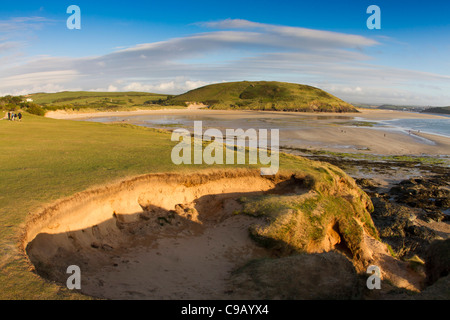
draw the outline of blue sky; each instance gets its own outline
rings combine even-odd
[[[71,90],[140,91],[178,93],[211,83],[245,80],[272,80],[302,83],[319,87],[339,97],[351,102],[427,105],[450,105],[450,1],[444,1],[287,1],[141,1],[74,1],[32,1],[2,2],[0,12],[0,79],[0,95]],[[66,28],[67,7],[74,4],[81,8],[81,30],[70,30]],[[366,27],[367,7],[374,4],[381,8],[381,30],[370,30]]]

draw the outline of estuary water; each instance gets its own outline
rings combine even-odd
[[[421,132],[440,135],[443,136],[450,137],[450,117],[447,117],[447,119],[399,119],[380,121],[378,125],[385,127],[391,127],[408,132],[410,131],[417,132]]]
[[[249,114],[247,117],[241,113],[234,115],[229,113],[225,114],[219,112],[215,114],[158,114],[126,116],[112,116],[97,118],[86,119],[86,121],[102,122],[106,123],[111,122],[126,122],[132,124],[146,127],[170,129],[171,128],[192,128],[195,121],[202,121],[205,127],[212,128],[226,128],[235,129],[240,128],[244,129],[251,128],[264,129],[297,130],[303,126],[318,125],[322,123],[339,122],[347,122],[350,126],[352,121],[366,121],[374,123],[373,128],[386,130],[401,131],[407,134],[417,132],[428,133],[448,137],[450,137],[450,115],[444,118],[428,119],[411,118],[384,120],[365,119],[364,117],[341,115],[328,115],[306,116],[299,114],[288,114],[290,115],[279,114],[275,117],[268,113]]]

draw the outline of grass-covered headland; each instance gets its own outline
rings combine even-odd
[[[190,91],[184,94],[173,97],[167,100],[170,103],[191,102],[202,103],[214,109],[236,109],[259,110],[282,111],[325,112],[357,112],[356,108],[352,105],[320,89],[310,86],[298,84],[281,82],[253,81],[223,83],[210,85]]]
[[[82,91],[78,92],[42,93],[33,94],[25,96],[10,96],[0,97],[0,110],[13,111],[23,110],[29,113],[41,116],[45,115],[49,111],[55,111],[60,110],[80,112],[113,111],[131,111],[140,109],[158,109],[162,108],[162,104],[172,96],[151,93],[131,92],[97,92]],[[182,106],[164,106],[164,108],[172,107],[176,107],[180,108]]]
[[[140,109],[185,108],[192,104],[202,104],[206,107],[213,109],[248,110],[315,112],[358,112],[354,106],[318,88],[305,85],[291,83],[258,81],[253,82],[243,81],[236,82],[213,84],[178,95],[160,94],[136,92],[93,92],[89,91],[48,93],[39,93],[16,97],[8,96],[0,98],[0,110],[25,110],[30,113],[43,116],[48,111],[62,110],[79,112],[112,111],[128,111]]]

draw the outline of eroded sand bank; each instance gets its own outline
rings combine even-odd
[[[78,265],[83,272],[82,287],[84,293],[97,297],[117,299],[208,299],[223,296],[230,272],[251,259],[271,256],[270,252],[256,245],[248,236],[248,229],[255,219],[248,216],[233,214],[240,209],[239,197],[271,193],[302,193],[306,191],[302,186],[302,182],[289,176],[279,176],[275,178],[260,177],[258,170],[233,170],[191,175],[155,174],[141,177],[112,186],[84,192],[59,202],[43,211],[29,222],[24,240],[26,251],[39,274],[45,278],[63,283],[67,277],[66,270],[69,265]]]
[[[294,197],[305,200],[317,194],[312,188],[308,176],[284,172],[272,177],[261,176],[259,170],[240,169],[236,170],[211,170],[188,174],[174,173],[149,174],[111,185],[83,192],[57,202],[30,217],[23,238],[23,247],[38,274],[47,279],[65,285],[67,266],[76,265],[82,269],[82,293],[96,297],[114,299],[230,299],[261,298],[258,282],[234,272],[254,261],[262,262],[261,268],[265,271],[264,258],[274,258],[282,265],[287,262],[286,273],[280,277],[289,282],[289,264],[279,249],[267,247],[251,238],[251,227],[265,228],[267,221],[256,216],[242,214],[242,198],[266,196],[273,197]],[[383,271],[383,277],[397,286],[418,291],[424,278],[408,270],[405,263],[391,257],[386,246],[364,231],[365,227],[358,217],[357,210],[364,210],[364,201],[368,199],[349,178],[336,175],[333,189],[324,192],[338,193],[350,203],[344,209],[354,208],[356,214],[347,218],[357,223],[364,237],[355,237],[354,243],[347,242],[339,224],[349,220],[337,222],[334,218],[325,224],[323,237],[306,245],[308,254],[299,258],[309,266],[294,279],[299,283],[308,282],[311,287],[293,293],[295,298],[308,299],[314,291],[315,297],[332,297],[337,288],[332,287],[336,281],[353,280],[346,299],[361,290],[356,270],[362,273],[369,264],[379,265]],[[289,211],[272,223],[289,226],[287,219],[295,218],[295,233],[303,234],[303,212]],[[292,297],[276,282],[268,299]],[[332,260],[343,268],[331,274],[328,267],[315,264]],[[325,285],[317,288],[314,282],[307,281],[313,273]],[[240,281],[245,281],[245,291],[238,290]],[[267,279],[279,279],[280,274],[274,278],[262,271]],[[358,252],[355,259],[349,250]],[[336,218],[341,219],[339,209]]]

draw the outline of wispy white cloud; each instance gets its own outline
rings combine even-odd
[[[163,82],[152,84],[147,84],[140,82],[133,82],[125,86],[123,89],[127,91],[133,91],[156,92],[176,92],[181,91],[181,92],[194,89],[200,87],[207,85],[212,83],[201,81],[197,81],[187,80],[182,77],[177,77],[176,79],[171,81]]]
[[[32,33],[42,29],[44,25],[54,22],[52,20],[42,17],[34,16],[36,17],[17,17],[6,20],[0,20],[0,59],[3,59],[1,66],[7,66],[13,63],[17,63],[24,55],[23,49],[27,47],[27,37],[28,39],[34,34]]]
[[[21,46],[20,42],[11,41],[7,41],[5,42],[0,42],[0,55],[5,54],[5,53],[18,48]]]
[[[55,21],[44,17],[35,16],[33,17],[16,17],[6,20],[0,20],[0,33],[8,33],[20,31],[22,32],[28,30],[37,30],[41,28],[48,23],[54,22]]]
[[[43,82],[48,83],[53,83],[62,84],[69,83],[75,80],[79,75],[77,71],[73,70],[61,70],[57,71],[46,71],[30,73],[4,77],[2,80],[10,87],[17,88],[23,88],[32,87],[38,85],[42,85]],[[45,81],[42,80],[45,79]]]
[[[372,39],[363,36],[311,29],[296,27],[283,26],[259,23],[240,19],[228,19],[223,21],[199,23],[199,24],[210,28],[223,29],[250,29],[263,31],[265,35],[274,35],[287,40],[295,40],[304,45],[311,46],[327,48],[336,47],[357,48],[375,45],[380,43]]]
[[[118,48],[112,53],[91,57],[74,58],[62,57],[34,57],[23,63],[0,65],[0,76],[8,80],[0,84],[0,92],[15,92],[19,86],[22,92],[27,89],[31,92],[46,85],[59,91],[60,87],[89,90],[120,91],[143,91],[169,93],[179,93],[215,82],[245,80],[271,80],[288,81],[317,85],[347,100],[363,102],[368,99],[388,99],[410,103],[439,104],[450,99],[450,76],[380,65],[370,53],[372,47],[383,47],[383,41],[395,42],[381,37],[376,40],[358,35],[266,24],[243,20],[229,20],[201,23],[206,32],[152,43],[138,44],[132,47]],[[421,84],[427,94],[418,95],[415,91]],[[4,48],[14,47],[14,43],[4,42]],[[26,19],[18,19],[16,23],[27,23]],[[39,19],[30,19],[35,23],[40,23]],[[440,92],[433,96],[432,92]]]

